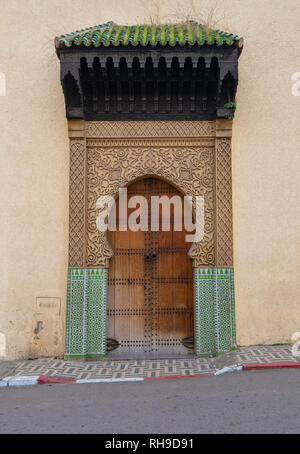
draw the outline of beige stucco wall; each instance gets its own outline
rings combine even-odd
[[[145,22],[160,15],[161,20],[187,14],[189,2],[160,1],[161,9],[150,9],[146,2],[134,0],[0,0],[0,71],[6,75],[7,97],[0,97],[1,198],[0,275],[0,334],[4,334],[6,346],[1,335],[0,355],[10,358],[25,358],[29,356],[62,354],[64,349],[64,325],[66,282],[68,222],[68,142],[63,97],[59,79],[59,64],[53,44],[54,36],[110,20],[121,23]],[[298,196],[300,192],[300,97],[292,97],[292,74],[300,71],[300,4],[299,0],[223,0],[213,15],[218,27],[243,35],[246,43],[240,61],[240,82],[238,92],[238,105],[233,134],[234,228],[238,342],[241,345],[288,342],[295,331],[300,331],[300,214]],[[208,16],[210,1],[194,0],[202,16]]]

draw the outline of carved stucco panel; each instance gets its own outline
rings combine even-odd
[[[216,140],[216,204],[217,226],[217,266],[233,266],[233,231],[232,208],[232,174],[231,151],[231,138],[221,138]]]
[[[216,129],[216,123],[213,121],[205,121],[201,122],[197,121],[126,121],[113,122],[109,121],[101,121],[99,122],[86,122],[85,130],[87,138],[106,138],[104,137],[121,138],[165,137],[182,138],[186,137],[190,138],[195,137],[215,137]]]
[[[84,267],[85,236],[85,155],[86,145],[85,140],[75,139],[70,139],[70,172],[69,195],[69,267]]]
[[[96,201],[100,195],[110,195],[117,196],[119,188],[126,186],[138,178],[145,176],[157,176],[165,179],[184,193],[191,195],[204,195],[206,207],[205,216],[205,237],[201,245],[193,245],[189,254],[194,260],[194,266],[233,266],[232,209],[231,142],[228,125],[223,123],[216,128],[215,122],[167,122],[167,126],[162,122],[86,122],[84,128],[74,129],[78,138],[70,136],[70,221],[69,266],[74,267],[92,266],[109,267],[109,259],[113,254],[105,235],[97,231],[96,224]],[[128,137],[120,138],[123,134]],[[86,207],[86,195],[88,200]]]

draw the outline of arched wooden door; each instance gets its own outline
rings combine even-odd
[[[161,220],[162,214],[160,210],[160,227],[158,232],[151,231],[151,196],[161,196],[165,195],[171,198],[175,195],[183,196],[174,187],[163,181],[148,177],[133,184],[128,189],[128,201],[134,195],[142,195],[148,200],[148,232],[119,231],[119,206],[117,202],[117,232],[108,232],[108,239],[115,254],[110,263],[108,286],[107,334],[108,342],[108,353],[113,356],[134,357],[147,357],[193,354],[194,319],[193,306],[193,278],[192,261],[187,254],[192,244],[185,241],[186,232],[183,227],[183,231],[174,231],[174,211],[171,204],[171,231],[162,231]],[[128,215],[135,210],[128,208]]]

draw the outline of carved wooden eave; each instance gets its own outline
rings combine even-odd
[[[67,119],[83,119],[88,121],[137,120],[193,120],[210,121],[231,116],[230,111],[223,106],[229,102],[234,102],[238,80],[238,59],[242,49],[242,41],[239,37],[221,32],[204,30],[199,24],[191,23],[177,25],[161,26],[158,31],[146,26],[125,27],[110,23],[56,38],[56,47],[61,66],[61,80],[65,97]]]

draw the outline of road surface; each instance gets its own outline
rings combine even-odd
[[[0,389],[0,433],[32,433],[36,434],[45,433],[55,434],[57,433],[146,434],[253,433],[300,433],[300,370],[278,370],[276,371],[258,371],[229,374],[218,377],[211,377],[192,379],[148,381],[139,383],[44,385],[34,387],[12,388]]]

